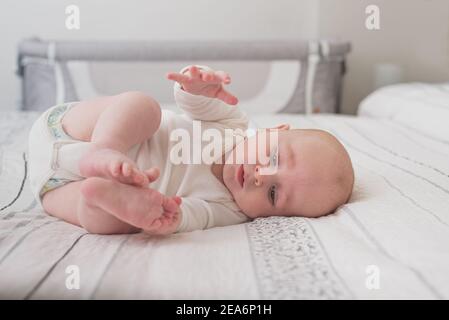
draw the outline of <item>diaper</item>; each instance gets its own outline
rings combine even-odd
[[[28,145],[29,178],[31,186],[31,191],[42,207],[42,197],[46,192],[65,185],[71,182],[78,181],[84,179],[79,170],[78,164],[83,155],[90,149],[91,143],[75,139],[66,133],[63,128],[61,123],[64,116],[77,102],[69,102],[54,106],[43,113],[34,123],[30,131]],[[136,144],[125,154],[132,159],[135,160],[142,144]]]
[[[70,182],[81,180],[83,177],[80,175],[77,164],[78,156],[73,157],[77,152],[71,152],[72,156],[67,159],[67,153],[61,154],[62,147],[71,146],[76,149],[82,154],[88,149],[89,143],[73,139],[63,130],[61,122],[63,117],[66,113],[77,102],[69,102],[52,107],[43,113],[34,123],[30,131],[28,145],[29,178],[32,192],[42,206],[42,197],[47,192]],[[64,162],[64,166],[60,165]]]

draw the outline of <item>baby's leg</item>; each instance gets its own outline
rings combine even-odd
[[[90,140],[103,147],[113,149],[125,153],[135,144],[143,142],[152,136],[158,128],[160,124],[161,114],[160,106],[155,100],[148,96],[138,92],[128,92],[117,96],[113,103],[101,113],[96,123]]]
[[[156,101],[143,93],[132,91],[113,96],[106,96],[80,102],[70,109],[63,118],[62,123],[63,128],[69,135],[78,140],[101,143],[110,148],[123,152],[127,151],[131,146],[144,140],[152,136],[159,126],[161,114],[160,107]]]
[[[173,202],[156,191],[148,188],[143,188],[121,183],[114,180],[92,177],[84,180],[70,183],[62,187],[53,190],[46,193],[43,200],[44,206],[49,213],[77,225],[81,226],[91,233],[104,234],[131,233],[150,227],[155,220],[161,216],[163,210],[174,211],[175,207]]]
[[[133,161],[122,154],[136,144],[142,142],[151,137],[158,128],[160,121],[161,113],[158,103],[151,98],[138,92],[128,92],[115,96],[98,98],[91,100],[77,103],[64,117],[62,123],[64,130],[75,139],[92,142],[93,150],[80,160],[80,170],[82,175],[86,177],[95,176],[104,176],[128,183],[143,184],[149,180],[144,173],[133,171]],[[81,182],[74,182],[44,194],[43,202],[44,208],[50,214],[72,223],[86,227],[91,231],[103,233],[107,231],[127,232],[135,229],[135,228],[90,203],[86,205],[81,197],[80,188]],[[97,221],[99,226],[94,226]],[[114,171],[120,168],[120,172]]]
[[[77,139],[89,139],[92,143],[92,151],[84,156],[80,162],[80,171],[83,176],[88,177],[95,176],[113,179],[126,183],[141,185],[148,183],[144,174],[138,170],[133,162],[123,155],[133,146],[150,138],[159,127],[161,116],[159,104],[153,99],[139,92],[127,92],[116,96],[99,98],[79,103],[69,111],[63,119],[63,126],[67,133]]]
[[[113,234],[132,233],[140,230],[134,227],[129,224],[124,222],[105,211],[93,205],[90,205],[84,198],[81,192],[82,185],[87,180],[83,180],[70,183],[61,187],[48,192],[44,196],[43,201],[43,205],[47,213],[71,223],[82,227],[91,233],[104,234]]]

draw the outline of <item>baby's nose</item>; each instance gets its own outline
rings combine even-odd
[[[256,186],[261,186],[263,183],[263,179],[261,174],[260,173],[260,165],[256,165],[254,169],[254,173],[255,183]]]

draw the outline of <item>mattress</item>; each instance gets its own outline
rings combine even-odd
[[[28,186],[26,140],[28,131],[38,114],[31,112],[2,113],[0,122],[0,298],[7,299],[315,299],[449,299],[449,145],[389,119],[327,115],[257,115],[252,121],[261,128],[288,122],[295,127],[325,129],[335,134],[346,147],[354,163],[356,178],[354,191],[349,203],[339,208],[334,214],[316,219],[293,217],[276,217],[262,218],[243,224],[167,236],[153,236],[142,234],[101,236],[87,233],[82,229],[45,214],[33,198]],[[80,286],[74,288],[67,284],[76,268]]]

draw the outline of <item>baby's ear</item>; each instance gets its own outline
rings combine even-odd
[[[283,124],[279,125],[273,128],[274,129],[282,131],[284,130],[288,130],[290,129],[290,125],[288,124]]]

